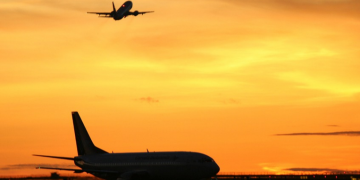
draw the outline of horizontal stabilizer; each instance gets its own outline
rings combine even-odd
[[[45,157],[52,158],[61,159],[70,160],[74,160],[74,158],[72,157],[65,157],[55,156],[41,155],[33,154],[33,156]]]

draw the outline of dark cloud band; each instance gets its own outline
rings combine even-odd
[[[290,171],[303,172],[345,172],[342,170],[338,169],[322,168],[289,168],[287,169],[283,169],[286,170]]]
[[[279,134],[274,134],[277,136],[360,136],[360,131],[343,131],[341,132],[322,132],[308,133],[302,132],[304,133],[295,133]]]

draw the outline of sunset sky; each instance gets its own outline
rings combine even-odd
[[[35,157],[31,154],[41,154],[74,157],[77,153],[70,111],[78,111],[95,145],[110,152],[181,151],[202,152],[212,157],[219,165],[222,172],[268,172],[275,173],[290,172],[294,168],[308,168],[350,170],[360,170],[360,0],[183,0],[179,1],[159,0],[133,0],[133,10],[156,12],[115,21],[109,18],[99,18],[87,11],[111,12],[111,0],[0,0],[0,176],[13,175],[48,174],[53,171],[35,170],[36,166],[72,167],[71,161]],[[125,1],[114,1],[117,8]],[[357,131],[350,134],[345,131]]]

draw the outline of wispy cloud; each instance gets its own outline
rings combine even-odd
[[[321,13],[328,13],[332,12],[338,14],[348,14],[353,16],[359,13],[355,11],[360,5],[360,3],[356,0],[245,0],[241,1],[231,0],[226,1],[236,4],[246,4],[255,5],[262,8],[267,7],[271,7],[291,10],[312,12]]]
[[[240,101],[233,98],[228,99],[224,100],[223,99],[222,103],[227,104],[239,104],[240,102]]]
[[[288,171],[305,172],[344,172],[344,170],[337,169],[323,168],[290,168],[286,169],[283,169]]]
[[[326,125],[329,127],[339,127],[339,125]]]
[[[35,169],[37,167],[43,167],[60,168],[73,168],[77,167],[75,165],[67,164],[14,164],[10,165],[7,165],[0,168],[0,170],[6,170],[23,169]]]
[[[138,99],[141,100],[139,101],[150,103],[158,103],[159,101],[160,100],[150,97],[143,97]]]
[[[336,136],[340,135],[347,136],[360,136],[360,131],[343,131],[339,132],[313,132],[307,133],[309,132],[295,133],[279,134],[274,134],[277,136],[308,136],[306,135],[311,136],[317,135],[320,136]]]

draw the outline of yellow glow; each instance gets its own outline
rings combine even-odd
[[[298,88],[313,89],[318,90],[322,90],[327,92],[332,93],[338,96],[345,97],[353,96],[359,93],[360,93],[360,86],[359,84],[355,84],[343,82],[340,80],[333,79],[330,77],[325,77],[311,76],[304,73],[298,72],[290,72],[286,73],[279,74],[280,79],[289,80],[299,83]]]
[[[292,0],[286,1],[270,0],[152,1],[139,0],[134,3],[133,10],[156,11],[143,16],[129,17],[120,21],[98,17],[85,13],[89,11],[112,11],[111,3],[97,0],[77,1],[4,0],[0,5],[0,78],[0,116],[1,122],[0,175],[13,174],[41,174],[49,172],[44,170],[22,169],[5,170],[12,164],[29,164],[62,163],[62,161],[32,157],[31,153],[76,156],[76,149],[71,121],[71,111],[79,111],[96,145],[109,151],[121,152],[144,151],[148,148],[157,151],[197,151],[210,155],[218,162],[223,172],[268,172],[283,173],[286,168],[311,166],[319,168],[358,169],[357,137],[337,136],[292,136],[280,137],[273,134],[299,132],[317,132],[358,131],[360,102],[359,39],[360,17],[358,0]],[[120,7],[122,1],[115,1],[116,7]]]

